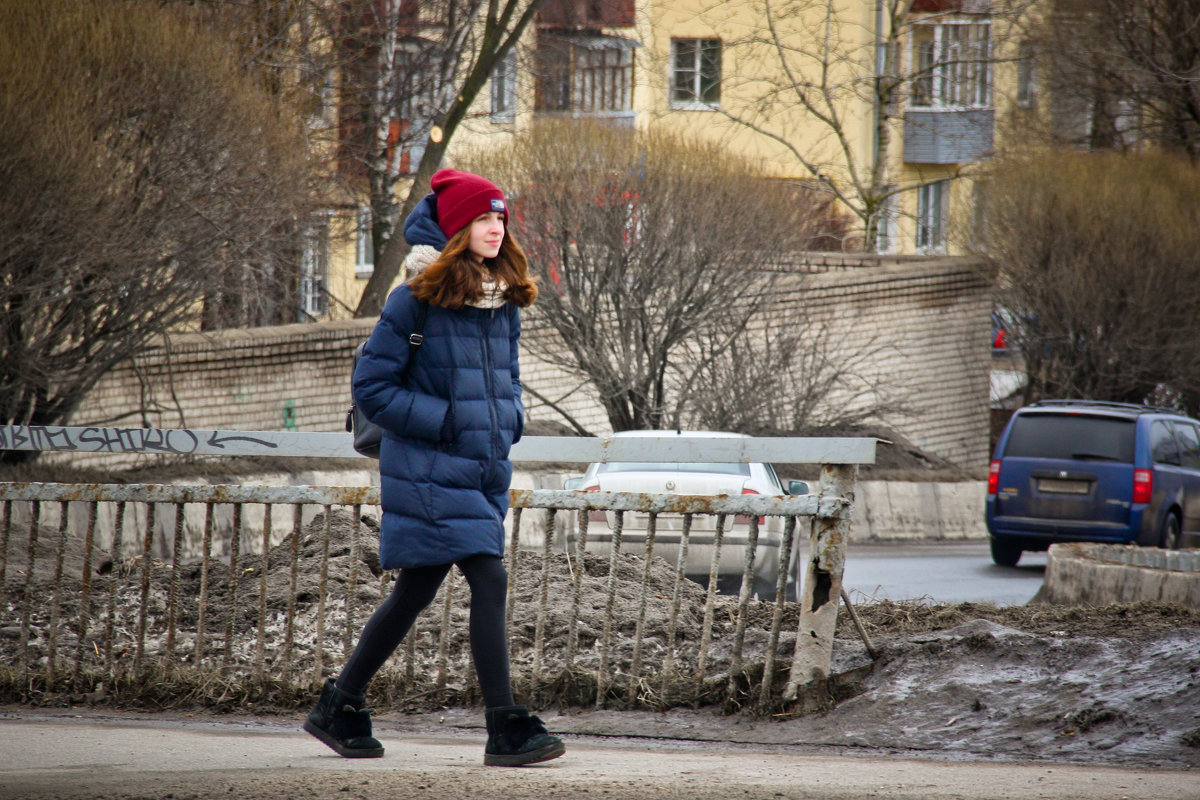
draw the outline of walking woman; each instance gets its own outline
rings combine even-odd
[[[524,253],[507,228],[508,214],[503,194],[492,182],[473,174],[443,168],[432,177],[432,189],[405,222],[405,239],[413,247],[405,266],[420,272],[392,292],[354,373],[354,402],[384,431],[380,459],[383,516],[380,545],[382,567],[401,570],[393,590],[364,626],[359,642],[337,679],[328,679],[303,728],[344,757],[381,757],[384,749],[372,735],[369,711],[363,709],[366,685],[401,642],[453,566],[460,568],[470,587],[469,641],[486,709],[485,765],[518,766],[560,757],[566,749],[525,706],[516,705],[511,691],[505,620],[507,576],[503,563],[504,527],[512,470],[509,447],[521,438],[524,422],[518,364],[519,308],[529,306],[538,295]],[[410,335],[420,329],[424,337],[419,346],[410,348]]]

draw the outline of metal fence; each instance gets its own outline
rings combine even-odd
[[[81,691],[146,674],[221,675],[227,680],[273,681],[306,687],[319,681],[348,654],[363,622],[387,590],[392,576],[378,568],[376,528],[378,489],[366,487],[0,484],[1,655],[21,682]],[[508,522],[509,624],[515,682],[534,695],[557,686],[555,699],[567,703],[661,708],[677,702],[730,701],[767,709],[795,700],[800,689],[829,677],[855,466],[825,463],[817,493],[800,496],[696,496],[514,489]],[[387,668],[398,698],[471,696],[472,673],[466,636],[466,597],[459,580],[449,580]],[[751,590],[761,521],[783,519],[774,596],[758,600]],[[737,544],[744,560],[740,595],[718,595],[715,578],[725,536],[734,517],[748,521],[748,540]],[[685,577],[690,532],[701,519],[713,522],[710,580],[705,588]],[[659,519],[683,521],[674,565],[653,557]],[[568,439],[545,460],[593,459],[598,452]],[[646,535],[633,546],[622,539],[627,514],[647,515]],[[589,531],[589,511],[612,511],[613,524]],[[810,536],[807,564],[795,560],[799,535]],[[599,455],[628,460],[631,455],[609,441]],[[664,457],[664,449],[643,446],[633,460]],[[732,457],[719,449],[686,460],[718,460]],[[789,578],[801,587],[799,604],[788,601]]]

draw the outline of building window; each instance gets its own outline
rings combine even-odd
[[[312,222],[305,233],[301,255],[300,298],[299,321],[310,321],[324,316],[328,310],[328,269],[329,263],[328,222],[323,219]]]
[[[431,60],[436,54],[429,44],[406,38],[397,45],[386,91],[377,97],[365,89],[371,79],[364,73],[348,73],[349,88],[340,108],[338,169],[345,175],[358,178],[367,175],[368,164],[373,164],[381,143],[386,143],[384,168],[391,177],[412,173],[420,163],[436,109],[434,72]],[[365,69],[365,58],[347,68]]]
[[[717,39],[671,39],[671,90],[670,103],[672,107],[681,108],[711,107],[720,104],[721,58],[721,41]]]
[[[890,194],[882,201],[882,206],[878,213],[876,237],[876,252],[882,254],[896,253],[899,249],[898,232],[899,215],[896,194]],[[885,187],[885,191],[894,191],[894,186]]]
[[[373,237],[372,225],[373,217],[370,207],[365,206],[358,209],[355,239],[356,245],[355,274],[356,278],[363,279],[369,278],[373,274],[374,266]]]
[[[926,253],[944,253],[946,248],[946,215],[949,197],[949,181],[940,181],[920,186],[918,190],[917,227],[916,245],[919,252]]]
[[[330,71],[319,70],[307,63],[301,70],[303,86],[308,90],[307,115],[307,122],[310,128],[323,130],[334,122],[336,106],[335,100],[336,92],[334,77]]]
[[[912,51],[912,106],[922,108],[987,108],[991,106],[991,62],[990,23],[973,21],[914,25]]]
[[[1030,107],[1034,106],[1036,99],[1035,68],[1035,55],[1033,45],[1030,41],[1022,41],[1019,46],[1017,66],[1017,91],[1016,102],[1023,107]]]
[[[490,115],[491,121],[500,123],[513,121],[515,112],[516,98],[516,50],[510,50],[494,68],[490,78]]]
[[[535,107],[538,111],[602,114],[609,112],[627,112],[632,110],[632,75],[634,42],[617,37],[597,35],[559,36],[540,36],[536,55],[537,65]]]

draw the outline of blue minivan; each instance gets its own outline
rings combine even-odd
[[[1013,567],[1025,551],[1041,551],[1056,542],[1101,542],[1145,545],[1174,549],[1200,541],[1200,422],[1167,409],[1114,402],[1056,400],[1035,402],[1015,412],[999,438],[989,467],[986,517],[994,563]]]

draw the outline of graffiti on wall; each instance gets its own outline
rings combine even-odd
[[[278,447],[277,443],[265,439],[229,431],[173,429],[0,425],[0,450],[74,451],[79,452],[115,452],[161,454],[221,453],[230,450],[233,443],[239,443],[238,451],[244,450],[246,444],[273,449]]]

